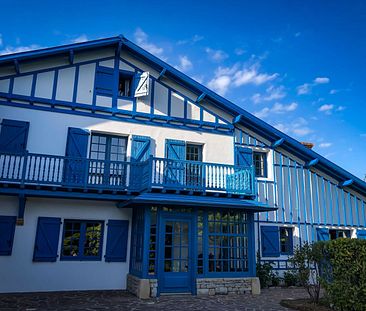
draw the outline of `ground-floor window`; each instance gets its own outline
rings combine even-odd
[[[64,220],[63,240],[61,258],[63,260],[101,260],[102,242],[102,237],[104,226],[104,221],[91,221],[69,220]]]
[[[185,208],[163,207],[153,207],[145,209],[149,219],[149,227],[137,226],[148,231],[149,240],[145,243],[146,253],[147,274],[151,277],[156,276],[159,262],[164,266],[160,266],[164,271],[170,267],[175,271],[174,265],[175,261],[180,262],[179,271],[186,271],[188,266],[184,261],[184,253],[189,246],[191,252],[196,252],[196,260],[193,265],[197,274],[201,276],[216,276],[226,274],[241,274],[249,271],[249,216],[245,211],[237,209],[207,208]],[[182,233],[178,229],[179,223],[174,223],[166,222],[164,228],[159,228],[159,220],[162,214],[180,215],[186,215],[191,218],[191,226],[192,234],[189,238],[189,244],[184,240],[186,232],[182,226]],[[133,237],[132,244],[132,250],[131,263],[133,267],[135,261],[135,246]],[[164,244],[164,251],[158,252],[159,246],[162,247]],[[139,232],[139,235],[143,235],[137,227],[134,232]],[[160,253],[165,258],[158,258]],[[161,231],[165,231],[165,236],[159,236],[163,234]],[[176,241],[179,237],[179,243]]]
[[[330,240],[333,240],[339,238],[350,238],[351,236],[351,232],[352,231],[348,230],[331,229],[330,228],[329,233]]]

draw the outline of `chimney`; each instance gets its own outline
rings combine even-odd
[[[314,144],[310,142],[302,142],[300,143],[306,147],[306,148],[311,149],[314,147]]]

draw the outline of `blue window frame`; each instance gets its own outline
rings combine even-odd
[[[208,211],[207,215],[208,233],[207,231],[208,257],[208,275],[216,273],[240,273],[249,271],[248,254],[249,249],[248,226],[248,220],[247,213],[239,210],[216,209]],[[200,260],[200,255],[198,252],[198,260]]]
[[[256,177],[260,177],[267,178],[267,153],[265,152],[253,152],[253,162],[255,169],[255,173]]]
[[[331,229],[330,228],[329,233],[330,240],[334,240],[338,238],[351,238],[351,230],[332,229]]]
[[[61,260],[84,260],[99,261],[101,258],[103,243],[104,223],[103,221],[87,220],[65,220],[64,222],[62,243]]]
[[[129,98],[129,99],[133,98],[134,82],[134,73],[132,72],[124,71],[120,71],[119,73],[118,92],[118,96],[124,98]]]
[[[141,276],[143,268],[143,256],[144,248],[143,250],[144,242],[144,233],[145,215],[144,208],[137,208],[133,210],[132,228],[131,233],[131,251],[130,255],[131,259],[130,264],[131,272],[136,275]]]
[[[281,227],[280,230],[280,253],[283,255],[292,255],[293,253],[293,229],[291,228],[285,227]]]

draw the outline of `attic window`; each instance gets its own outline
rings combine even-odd
[[[133,74],[124,73],[120,73],[119,75],[118,94],[119,96],[126,97],[132,97],[132,90],[133,78]]]

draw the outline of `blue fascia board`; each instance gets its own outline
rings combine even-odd
[[[271,147],[274,149],[277,147],[281,146],[285,141],[285,138],[280,138],[280,139],[275,141],[275,142],[272,143]]]
[[[356,190],[366,194],[366,183],[357,177],[343,169],[337,165],[304,146],[298,141],[283,133],[267,123],[209,89],[158,58],[135,44],[121,35],[119,36],[96,40],[43,49],[0,56],[0,64],[17,60],[40,57],[66,52],[71,49],[78,50],[94,48],[117,44],[119,45],[122,40],[123,49],[128,49],[147,62],[160,71],[166,69],[165,75],[197,94],[197,96],[206,93],[205,99],[212,104],[228,112],[234,117],[240,115],[238,122],[262,136],[262,137],[271,141],[276,141],[284,137],[285,141],[280,147],[307,162],[315,158],[319,158],[317,168],[334,178],[338,180],[345,180],[354,179],[352,187]]]

